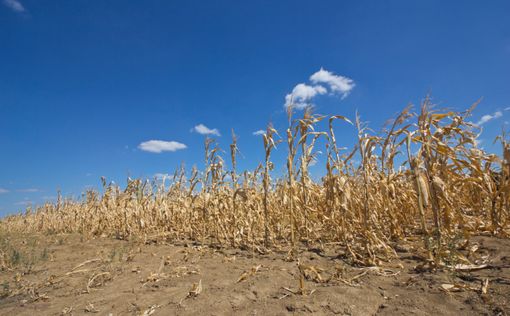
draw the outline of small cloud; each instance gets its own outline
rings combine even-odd
[[[256,136],[263,135],[265,134],[265,131],[263,130],[258,130],[252,133],[252,134]]]
[[[489,114],[483,115],[480,120],[475,124],[477,125],[482,125],[492,120],[499,118],[503,116],[503,114],[501,111],[497,111],[492,114],[493,115]]]
[[[155,175],[154,173],[154,178],[156,178],[156,180],[162,180],[172,177],[172,176],[166,173],[156,173]]]
[[[17,190],[17,192],[30,193],[34,193],[39,192],[42,190],[35,188],[28,188],[26,189],[21,189]]]
[[[342,98],[345,98],[355,86],[354,80],[340,75],[336,75],[333,73],[322,68],[310,77],[310,79],[314,84],[321,83],[327,84],[329,86],[333,93],[338,93],[342,95]]]
[[[306,107],[311,104],[311,100],[317,95],[325,94],[328,91],[324,87],[319,85],[313,86],[308,85],[304,83],[301,83],[296,85],[293,89],[291,93],[287,94],[285,98],[285,108],[292,104],[295,108],[300,110]]]
[[[184,144],[177,142],[173,141],[151,140],[149,141],[143,142],[137,146],[139,149],[145,151],[155,153],[160,153],[165,151],[174,152],[178,150],[185,149],[188,147]]]
[[[89,172],[84,175],[87,177],[89,177],[93,175],[93,174]]]
[[[26,10],[22,4],[17,0],[3,0],[3,4],[15,12],[22,13],[26,11]]]
[[[28,200],[24,200],[24,201],[17,202],[13,205],[17,205],[28,206],[33,204],[33,201]]]
[[[311,84],[302,83],[298,84],[293,88],[292,92],[286,95],[285,100],[285,107],[293,105],[295,109],[301,110],[312,104],[312,99],[318,95],[326,94],[328,91],[332,94],[340,95],[342,99],[346,97],[355,86],[354,80],[343,76],[337,75],[322,68],[309,77]]]
[[[2,188],[0,188],[0,194],[3,194],[11,192],[10,191],[6,189]]]
[[[206,126],[202,124],[200,124],[196,126],[191,130],[200,134],[205,135],[214,135],[219,137],[221,135],[218,129],[214,128],[215,129],[211,129]]]

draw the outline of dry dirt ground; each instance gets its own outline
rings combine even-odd
[[[334,245],[325,245],[323,249],[302,250],[299,254],[301,271],[296,262],[286,261],[287,251],[264,253],[242,250],[223,250],[189,244],[172,245],[164,242],[148,243],[100,238],[86,240],[76,235],[25,236],[0,234],[0,248],[4,253],[4,265],[10,259],[11,268],[0,271],[0,315],[288,315],[292,314],[343,315],[510,315],[510,240],[491,237],[474,237],[469,248],[477,252],[465,255],[488,261],[489,265],[477,271],[430,270],[419,268],[422,262],[408,252],[409,248],[399,247],[399,259],[382,264],[381,268],[356,267],[346,263]]]

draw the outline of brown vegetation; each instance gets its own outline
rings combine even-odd
[[[422,247],[416,249],[415,253],[430,265],[452,267],[456,264],[472,264],[459,250],[468,248],[470,236],[483,233],[509,236],[509,163],[510,148],[503,136],[499,138],[503,147],[503,158],[485,152],[476,146],[476,127],[467,120],[474,106],[464,112],[437,112],[426,98],[416,115],[409,106],[386,126],[380,134],[373,133],[357,116],[354,123],[342,116],[313,115],[310,108],[305,111],[303,117],[295,119],[289,107],[289,125],[282,140],[270,124],[263,136],[266,159],[255,171],[236,173],[237,138],[234,133],[230,152],[232,169],[227,171],[217,143],[210,138],[205,141],[205,171],[199,172],[195,167],[188,176],[183,167],[177,170],[168,188],[138,179],[129,181],[125,189],[103,182],[104,194],[89,190],[82,201],[59,199],[23,214],[4,218],[1,223],[2,230],[49,233],[77,233],[87,236],[109,236],[120,239],[138,238],[142,240],[162,238],[168,241],[191,240],[203,245],[237,247],[263,253],[272,249],[288,249],[290,259],[296,259],[298,247],[319,248],[328,243],[339,243],[345,250],[345,257],[354,265],[375,266],[396,256],[395,250],[399,243],[413,236],[422,238]],[[339,121],[356,126],[358,133],[357,145],[349,153],[338,147],[333,126]],[[272,179],[271,153],[284,141],[287,148],[287,175],[279,179]],[[311,162],[317,158],[315,150],[319,143],[325,144],[326,170],[322,181],[313,181],[308,169]],[[326,131],[317,131],[321,121],[328,122]],[[3,252],[3,265],[9,265]]]

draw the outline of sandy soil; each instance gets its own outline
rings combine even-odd
[[[1,235],[1,246],[17,263],[16,267],[0,271],[0,315],[273,315],[306,314],[329,315],[510,315],[510,240],[491,237],[477,237],[472,240],[471,250],[475,249],[478,260],[489,259],[489,266],[475,271],[429,270],[420,268],[422,261],[406,252],[406,247],[399,247],[399,259],[386,263],[380,268],[355,267],[346,263],[334,245],[326,245],[323,250],[304,250],[299,254],[301,271],[296,262],[286,261],[287,251],[264,254],[240,250],[225,250],[194,246],[190,244],[172,245],[162,242],[150,244],[102,238],[87,240],[75,235],[22,237]]]

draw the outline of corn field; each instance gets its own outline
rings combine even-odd
[[[103,179],[103,194],[90,190],[79,200],[64,199],[59,195],[58,200],[3,219],[0,224],[4,230],[48,233],[78,233],[89,237],[105,236],[123,239],[164,237],[167,241],[190,240],[200,244],[268,251],[272,249],[287,249],[292,257],[302,248],[334,243],[345,249],[345,255],[355,264],[376,265],[395,256],[395,246],[404,240],[418,239],[420,247],[416,251],[432,262],[441,263],[457,255],[457,251],[468,244],[470,235],[491,234],[505,237],[509,235],[510,169],[510,146],[503,134],[496,139],[502,145],[502,157],[486,152],[476,146],[478,127],[468,120],[476,104],[464,112],[439,111],[427,97],[416,111],[409,105],[378,133],[374,132],[357,116],[352,120],[340,115],[328,116],[314,114],[309,107],[299,118],[288,108],[289,127],[280,133],[270,124],[262,138],[265,158],[254,171],[236,171],[238,155],[237,136],[233,134],[228,157],[223,157],[217,142],[208,138],[205,142],[205,170],[177,168],[173,176],[162,184],[139,179],[130,180],[124,189]],[[345,128],[352,124],[357,131],[356,146],[350,150],[340,149],[334,129]],[[275,150],[287,152],[285,174],[273,179],[274,165],[271,159]],[[319,158],[319,150],[326,166],[321,180],[314,180],[309,170],[310,164]],[[318,125],[328,126],[320,131]]]

